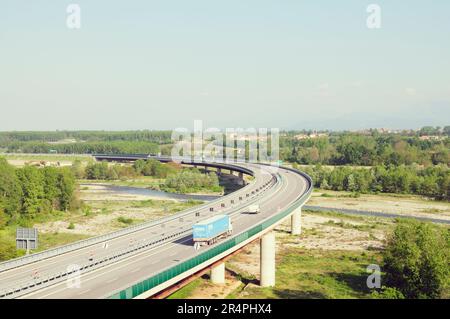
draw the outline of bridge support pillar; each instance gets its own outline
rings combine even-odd
[[[217,284],[224,284],[225,282],[225,263],[223,262],[211,268],[211,279],[212,283]]]
[[[238,177],[239,177],[238,182],[239,185],[244,185],[244,180],[243,173],[241,172],[239,172]]]
[[[291,234],[294,235],[300,235],[301,233],[301,207],[300,207],[296,209],[291,216]]]
[[[222,173],[222,169],[221,168],[217,168],[217,175],[219,175],[219,177]]]
[[[260,243],[260,285],[263,287],[270,287],[275,286],[275,234],[271,231],[263,236],[262,237]]]

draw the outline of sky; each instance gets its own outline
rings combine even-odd
[[[374,128],[417,128],[427,125],[450,125],[450,0],[420,0],[339,0],[232,0],[222,1],[200,0],[61,1],[39,0],[0,0],[0,131],[15,130],[115,130],[192,128],[195,120],[202,120],[204,127],[233,128],[328,129],[332,130]],[[72,3],[79,4],[81,29],[67,28],[67,6]],[[366,22],[370,14],[366,10],[371,2],[380,6],[381,28],[369,29]]]

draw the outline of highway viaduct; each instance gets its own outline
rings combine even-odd
[[[202,167],[206,170],[213,167],[219,174],[226,170],[237,173],[243,183],[243,174],[254,176],[253,180],[239,190],[211,202],[160,220],[132,227],[110,234],[104,235],[58,248],[9,261],[0,264],[0,298],[110,298],[115,299],[148,298],[160,296],[179,287],[190,278],[211,269],[211,281],[218,284],[225,282],[225,260],[250,243],[260,240],[260,286],[275,286],[275,237],[272,229],[289,218],[291,222],[291,233],[298,236],[301,232],[301,208],[310,197],[312,190],[312,180],[305,174],[290,168],[274,167],[269,165],[245,163],[214,163],[179,159],[180,164]],[[215,214],[229,214],[232,220],[234,232],[233,236],[196,251],[192,245],[192,225],[198,221]],[[170,162],[170,158],[145,155],[94,155],[97,160],[104,161],[131,162],[140,159],[153,158],[162,162]],[[262,212],[258,214],[246,214],[245,209],[252,203],[259,203]],[[80,275],[80,287],[68,285],[75,275]],[[42,275],[30,281],[29,274],[37,268]],[[89,255],[94,255],[93,260],[87,260]],[[75,264],[79,269],[68,269]]]

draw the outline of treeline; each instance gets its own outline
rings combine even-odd
[[[80,161],[75,161],[72,167],[74,174],[77,178],[84,178],[94,180],[113,180],[130,178],[134,178],[140,176],[152,176],[158,178],[166,178],[169,174],[174,174],[182,168],[178,164],[170,163],[165,164],[153,159],[147,160],[139,160],[133,163],[133,165],[108,164],[107,162],[89,163],[84,169],[82,166]]]
[[[64,211],[68,210],[74,202],[75,182],[74,176],[69,168],[59,168],[51,167],[39,168],[32,166],[26,166],[22,168],[15,168],[4,159],[0,157],[0,227],[23,220],[29,220],[43,213],[50,213],[55,210]]]
[[[119,131],[121,132],[113,131],[55,131],[47,132],[43,131],[17,132],[0,132],[0,143],[13,142],[27,142],[31,141],[46,142],[57,142],[62,140],[71,139],[78,141],[108,141],[143,141],[157,143],[170,143],[171,139],[171,131],[159,131],[141,130],[139,131]]]
[[[429,126],[424,126],[426,127],[422,127],[417,133],[417,135],[422,136],[432,136],[430,135],[440,136],[444,135],[450,137],[450,126],[446,126],[442,128],[438,126],[437,127]]]
[[[170,175],[177,173],[177,171],[181,170],[181,165],[171,162],[164,164],[158,161],[153,159],[147,160],[138,160],[133,163],[133,167],[137,174],[140,174],[144,176],[153,176],[159,178],[165,178]]]
[[[72,154],[122,154],[129,154],[133,153],[146,154],[156,154],[159,152],[159,148],[158,144],[152,142],[138,141],[115,141],[93,142],[78,142],[74,143],[52,144],[41,142],[32,141],[30,142],[9,142],[3,143],[0,147],[4,148],[7,153],[49,153]]]
[[[286,161],[302,164],[347,165],[372,166],[379,165],[404,165],[419,164],[424,166],[443,164],[450,165],[450,140],[447,136],[439,139],[422,139],[417,136],[403,136],[395,134],[381,134],[374,131],[370,135],[366,135],[357,133],[334,133],[327,136],[320,136],[313,138],[299,138],[298,136],[290,134],[280,138],[280,158]]]
[[[93,163],[88,164],[84,169],[78,161],[73,164],[72,169],[77,178],[85,178],[93,180],[108,180],[127,179],[142,176],[150,176],[163,179],[159,184],[159,189],[169,192],[178,193],[192,193],[204,191],[211,192],[220,192],[224,189],[219,185],[219,180],[216,173],[211,172],[205,175],[195,168],[182,168],[179,164],[173,163],[161,163],[153,159],[147,160],[139,160],[130,165],[123,165],[117,164],[109,165],[107,162]]]
[[[378,166],[370,168],[361,168],[343,167],[329,168],[318,165],[318,166],[302,168],[302,170],[312,177],[315,187],[339,191],[347,191],[359,193],[376,193],[380,192],[384,193],[415,194],[442,200],[450,200],[450,171],[448,167],[444,165],[440,165],[423,168],[414,165],[408,166],[403,165],[399,166]]]

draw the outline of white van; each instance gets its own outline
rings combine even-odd
[[[247,212],[251,214],[256,214],[260,213],[260,206],[256,204],[248,206]]]

